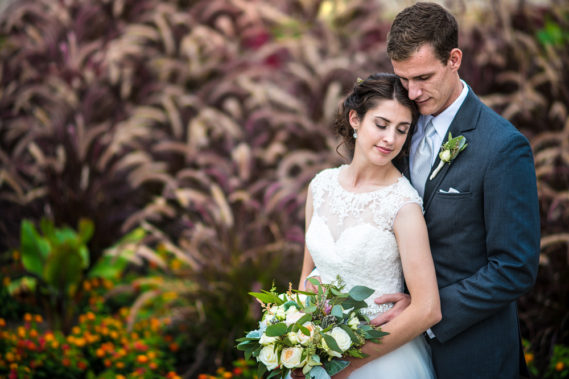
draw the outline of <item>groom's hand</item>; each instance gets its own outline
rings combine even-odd
[[[375,318],[370,321],[371,324],[375,326],[380,326],[392,320],[410,305],[411,299],[409,294],[399,293],[389,294],[383,295],[375,299],[374,302],[379,305],[387,303],[394,303],[393,307],[387,311],[379,315]]]

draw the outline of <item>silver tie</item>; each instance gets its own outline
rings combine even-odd
[[[432,138],[436,132],[431,119],[426,125],[424,135],[418,146],[413,159],[413,166],[411,170],[411,180],[413,185],[421,197],[423,198],[426,181],[432,166],[433,148],[432,146],[433,142]]]

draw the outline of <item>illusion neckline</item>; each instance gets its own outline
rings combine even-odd
[[[336,182],[340,189],[344,192],[353,195],[367,195],[372,194],[383,191],[396,185],[405,178],[403,174],[402,175],[398,177],[396,181],[390,184],[383,186],[381,186],[376,189],[370,191],[360,192],[356,192],[350,191],[343,187],[343,186],[340,182],[339,178],[341,170],[348,166],[349,165],[345,164],[337,168],[336,178]]]

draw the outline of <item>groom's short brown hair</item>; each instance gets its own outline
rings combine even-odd
[[[441,6],[435,3],[418,2],[414,5],[406,8],[397,15],[388,34],[387,49],[388,56],[395,61],[401,61],[408,58],[422,46],[425,44],[432,44],[437,58],[446,64],[449,58],[451,50],[458,47],[458,25],[454,16]]]

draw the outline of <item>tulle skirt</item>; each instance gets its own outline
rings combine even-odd
[[[348,379],[374,379],[379,378],[402,379],[436,379],[430,353],[430,348],[422,335],[421,335],[397,349],[377,359],[370,362],[353,372]]]

